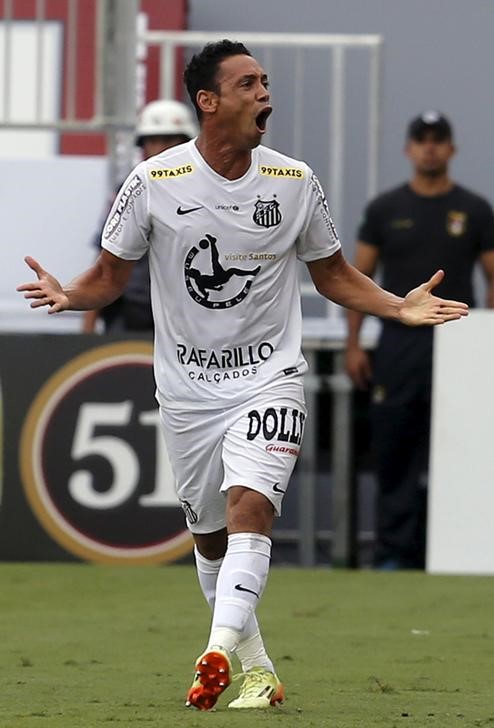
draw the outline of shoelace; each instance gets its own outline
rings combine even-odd
[[[244,681],[240,689],[240,695],[243,697],[257,697],[260,688],[266,687],[266,672],[254,671],[234,674],[232,680],[235,681],[243,679]]]

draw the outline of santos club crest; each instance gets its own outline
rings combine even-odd
[[[267,228],[273,227],[278,225],[281,223],[282,217],[279,207],[279,203],[275,199],[266,201],[258,199],[255,204],[255,208],[253,216],[254,222],[258,225]]]
[[[206,234],[204,238],[199,241],[198,246],[193,246],[186,256],[184,268],[186,286],[189,294],[196,303],[211,309],[223,309],[233,307],[242,301],[247,295],[251,287],[253,279],[261,271],[261,266],[249,269],[234,267],[224,268],[220,261],[216,237]]]

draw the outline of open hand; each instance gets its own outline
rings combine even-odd
[[[31,308],[36,308],[44,306],[49,306],[48,313],[50,314],[59,312],[67,309],[69,305],[69,301],[60,283],[53,276],[43,269],[41,265],[36,260],[29,256],[26,256],[25,261],[30,268],[36,273],[38,280],[34,282],[21,284],[15,289],[20,292],[24,292],[24,298],[29,299],[35,299],[30,303]]]
[[[444,278],[444,271],[438,270],[427,282],[422,284],[408,293],[405,298],[400,313],[400,321],[408,326],[434,325],[457,319],[468,314],[468,305],[457,301],[447,300],[434,296],[431,292]]]

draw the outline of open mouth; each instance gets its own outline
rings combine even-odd
[[[267,121],[272,112],[272,107],[267,106],[257,115],[256,120],[256,124],[257,130],[261,133],[265,133]]]

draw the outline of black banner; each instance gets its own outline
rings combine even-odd
[[[158,563],[179,560],[190,553],[192,545],[174,489],[174,484],[160,427],[152,367],[152,342],[146,337],[129,340],[113,335],[0,335],[0,382],[2,393],[2,444],[3,462],[0,498],[0,560],[84,560],[109,563]]]

